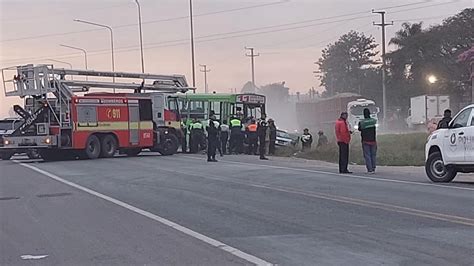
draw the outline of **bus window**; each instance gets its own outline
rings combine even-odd
[[[212,102],[208,103],[210,104],[210,112],[213,111],[214,111],[214,113],[216,117],[216,120],[217,118],[220,122],[221,112],[221,102]]]
[[[208,117],[209,112],[208,111],[209,107],[209,103],[208,102],[198,101],[193,101],[189,102],[189,110],[190,116],[191,118],[202,119],[207,119]]]

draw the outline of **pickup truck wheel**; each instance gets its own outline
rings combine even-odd
[[[452,167],[444,165],[444,163],[440,152],[435,152],[429,155],[426,163],[425,168],[426,173],[431,181],[436,182],[451,182],[455,177],[457,173],[455,169]]]
[[[0,153],[0,158],[3,160],[10,160],[10,158],[15,154],[12,152],[4,152]]]
[[[110,135],[107,135],[103,137],[101,141],[101,148],[100,157],[109,158],[114,156],[116,152],[117,148],[117,142],[114,136]]]
[[[87,158],[91,159],[95,159],[98,158],[101,152],[101,146],[100,141],[98,137],[94,135],[91,135],[87,140],[86,144],[85,151]]]

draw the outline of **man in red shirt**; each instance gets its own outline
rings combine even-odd
[[[340,118],[336,121],[335,128],[335,132],[337,143],[339,147],[339,173],[353,173],[348,170],[349,154],[349,145],[351,138],[351,133],[348,126],[347,122],[348,112],[342,112]]]

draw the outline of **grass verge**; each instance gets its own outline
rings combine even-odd
[[[389,166],[420,166],[424,165],[424,149],[427,137],[427,133],[412,133],[408,134],[397,134],[377,135],[378,148],[377,155],[377,164]],[[314,147],[312,150],[305,152],[300,152],[300,147],[282,147],[277,150],[277,155],[285,157],[294,157],[338,163],[338,147],[333,139],[327,146],[318,148]],[[362,147],[360,139],[360,134],[354,134],[350,146],[350,162],[361,165],[365,164],[362,151]]]

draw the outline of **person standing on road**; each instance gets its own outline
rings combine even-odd
[[[277,128],[273,119],[270,118],[268,121],[269,133],[269,155],[274,155],[275,153],[275,149],[277,134]]]
[[[450,127],[449,126],[449,124],[452,119],[451,114],[452,116],[452,113],[450,109],[445,109],[443,117],[438,124],[437,129],[446,128]]]
[[[377,150],[376,135],[376,129],[377,119],[371,118],[370,114],[370,110],[368,108],[364,108],[363,113],[364,117],[365,118],[358,123],[358,129],[361,133],[362,146],[363,150],[363,155],[366,163],[366,167],[369,174],[374,174],[376,167],[376,154]]]
[[[191,148],[190,146],[191,153],[196,153],[200,151],[203,147],[204,146],[203,144],[205,140],[204,137],[204,131],[202,123],[199,120],[195,119],[191,125]]]
[[[216,150],[218,143],[218,129],[216,126],[215,121],[212,117],[209,121],[207,128],[206,126],[208,144],[207,145],[207,161],[210,162],[218,162],[215,158],[216,154]]]
[[[246,132],[248,143],[248,147],[247,154],[250,155],[256,155],[257,149],[258,136],[257,133],[257,125],[255,120],[253,118],[250,122],[250,123],[246,128]]]
[[[214,123],[215,127],[217,130],[217,139],[216,146],[217,152],[218,150],[220,155],[222,158],[223,154],[222,149],[221,142],[220,138],[221,126],[215,115],[214,114],[211,118],[212,122]]]
[[[269,160],[265,156],[266,134],[267,135],[268,124],[266,120],[266,115],[264,114],[262,114],[257,126],[257,131],[259,142],[259,151],[260,159],[263,160]]]
[[[339,173],[353,173],[348,170],[349,154],[349,145],[351,138],[351,133],[348,126],[347,122],[348,112],[342,112],[339,119],[336,121],[335,128],[335,132],[337,143],[339,147]]]
[[[232,117],[230,121],[230,145],[229,152],[238,154],[241,153],[240,145],[242,132],[241,131],[242,125],[241,120],[235,117]]]
[[[222,152],[223,154],[227,154],[227,145],[229,137],[229,133],[230,129],[228,125],[227,124],[227,120],[223,120],[223,123],[220,128],[220,139]]]
[[[301,135],[302,148],[302,152],[304,152],[310,150],[311,150],[311,146],[313,141],[313,137],[312,136],[309,132],[309,129],[307,128],[305,128],[302,137]]]

